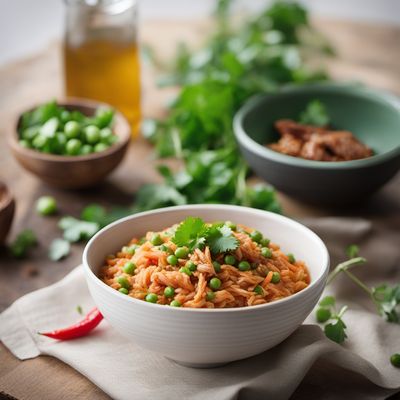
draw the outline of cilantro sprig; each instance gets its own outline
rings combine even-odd
[[[192,251],[196,248],[202,248],[208,245],[213,253],[221,253],[234,250],[238,247],[239,243],[237,239],[234,236],[231,229],[223,223],[219,222],[209,225],[204,222],[201,218],[195,217],[187,217],[177,228],[173,237],[172,241],[179,246],[186,246]]]
[[[333,341],[340,344],[347,338],[346,329],[347,327],[342,318],[348,307],[344,305],[337,313],[336,308],[336,299],[332,296],[325,296],[319,303],[319,308],[317,309],[316,316],[318,323],[326,323],[324,330],[326,336]]]
[[[346,253],[350,259],[337,265],[328,277],[327,284],[329,284],[340,274],[344,274],[369,296],[375,305],[378,313],[388,322],[395,323],[400,323],[400,284],[391,287],[385,284],[375,287],[370,287],[361,280],[350,271],[354,266],[365,264],[367,260],[358,256],[359,251],[359,247],[353,244],[347,247]],[[325,335],[330,339],[338,343],[342,343],[347,337],[345,330],[346,326],[342,318],[348,307],[346,305],[341,308],[339,312],[336,312],[335,305],[336,301],[333,296],[328,296],[319,301],[319,307],[316,311],[316,318],[319,323],[324,323],[330,321],[324,328]]]

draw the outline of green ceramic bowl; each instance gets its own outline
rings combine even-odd
[[[360,86],[328,83],[288,87],[275,94],[260,95],[249,100],[237,113],[234,119],[234,132],[242,153],[249,164],[258,175],[281,191],[301,200],[322,205],[341,205],[360,201],[379,189],[397,173],[400,167],[400,99],[383,92]],[[269,149],[264,145],[277,141],[278,136],[273,127],[275,121],[282,118],[297,119],[309,101],[319,99],[326,106],[333,125],[336,129],[348,130],[374,151],[374,155],[368,159],[340,162],[329,162],[313,161],[285,155]]]

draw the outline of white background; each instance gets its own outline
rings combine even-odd
[[[62,34],[65,7],[62,0],[0,0],[0,65],[34,53],[43,48],[50,42]],[[400,0],[301,0],[311,11],[317,15],[361,21],[370,21],[383,24],[400,25]],[[215,3],[215,0],[140,0],[140,14],[143,22],[150,18],[197,18],[208,14]],[[238,8],[255,10],[264,4],[269,0],[238,0]]]

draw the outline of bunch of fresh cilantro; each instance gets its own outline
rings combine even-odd
[[[265,185],[250,187],[245,180],[249,170],[240,155],[232,132],[232,119],[239,107],[253,94],[263,92],[272,92],[289,83],[300,84],[325,79],[326,75],[320,71],[314,71],[306,65],[307,56],[324,53],[331,53],[331,49],[310,26],[306,10],[296,2],[278,1],[258,13],[256,17],[250,17],[237,24],[232,17],[230,11],[233,0],[219,0],[215,13],[215,29],[200,50],[190,51],[184,43],[180,45],[170,73],[161,79],[160,85],[181,85],[181,90],[174,102],[170,105],[168,118],[160,120],[146,120],[143,125],[143,133],[155,146],[155,150],[160,157],[178,157],[183,163],[182,169],[175,173],[166,167],[159,168],[165,183],[146,185],[138,191],[136,209],[141,210],[164,206],[191,203],[223,203],[244,205],[279,212],[280,208],[273,189]],[[148,49],[147,54],[154,54]]]

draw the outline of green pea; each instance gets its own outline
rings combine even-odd
[[[265,247],[269,246],[270,242],[270,239],[264,238],[263,238],[260,240],[260,244]]]
[[[160,250],[166,252],[170,254],[174,253],[173,252],[169,247],[163,244],[160,246]]]
[[[237,260],[236,259],[233,255],[226,255],[224,259],[225,264],[231,265],[233,266],[235,265]]]
[[[52,152],[57,154],[61,154],[65,153],[65,149],[67,141],[67,139],[64,133],[62,132],[57,132],[54,137],[50,144],[52,149]]]
[[[154,293],[148,293],[145,298],[146,301],[152,303],[156,303],[158,300],[158,296]]]
[[[211,279],[209,283],[210,288],[214,290],[218,290],[220,288],[221,284],[221,280],[215,277]]]
[[[124,251],[125,253],[130,255],[134,255],[136,251],[139,246],[135,244],[134,244],[130,246],[125,246],[125,251]]]
[[[66,153],[69,155],[77,155],[80,151],[82,144],[80,140],[78,139],[76,139],[72,138],[74,139],[69,139],[66,144]]]
[[[225,224],[228,227],[233,231],[235,231],[237,227],[235,223],[234,225],[234,223],[230,221],[226,221]]]
[[[132,262],[127,262],[123,267],[123,271],[126,273],[130,275],[133,275],[135,271],[136,267],[136,265]]]
[[[191,277],[192,273],[189,268],[185,267],[181,267],[179,270],[179,272],[187,274],[189,277],[190,275]]]
[[[197,267],[197,265],[193,262],[192,261],[188,261],[185,266],[187,268],[191,271],[194,272],[192,271],[196,271]]]
[[[177,300],[173,300],[172,302],[171,300],[170,306],[175,307],[181,307],[181,303]]]
[[[119,289],[119,292],[126,295],[129,293],[129,290],[123,287]]]
[[[215,261],[214,260],[213,264],[215,272],[217,273],[221,272],[221,264],[219,262]]]
[[[258,243],[262,240],[263,236],[262,236],[261,232],[257,231],[257,230],[250,232],[250,237],[253,241]]]
[[[215,297],[216,296],[214,292],[210,291],[209,290],[206,294],[206,300],[208,301],[212,301]]]
[[[164,290],[164,295],[167,297],[173,297],[175,293],[175,289],[173,287],[169,286],[167,286]]]
[[[254,288],[254,292],[258,295],[264,295],[264,291],[262,287],[259,285],[258,285]]]
[[[92,146],[88,144],[84,144],[86,145],[83,145],[80,151],[80,154],[83,155],[87,155],[93,153],[94,150]]]
[[[163,243],[163,239],[161,238],[160,234],[153,234],[152,239],[151,237],[151,242],[154,246],[158,246],[162,244]]]
[[[100,131],[98,127],[94,125],[90,125],[86,127],[84,133],[86,142],[90,144],[96,144],[100,139]]]
[[[169,255],[167,258],[167,262],[171,265],[177,265],[178,263],[178,258],[174,255]]]
[[[270,258],[272,257],[272,253],[271,249],[270,249],[267,247],[263,247],[261,250],[261,255],[266,258]]]
[[[185,258],[187,257],[189,253],[189,249],[186,247],[178,247],[175,251],[175,256],[179,258]]]
[[[241,261],[238,265],[239,270],[242,271],[246,271],[250,270],[251,267],[249,262],[245,261]]]
[[[110,139],[113,135],[112,130],[109,128],[107,127],[100,130],[100,139],[103,143],[108,144],[110,144]]]
[[[39,130],[37,127],[30,127],[26,129],[22,132],[22,138],[28,141],[34,140],[32,139],[38,134]]]
[[[113,135],[109,137],[107,143],[108,141],[108,145],[110,145],[110,146],[119,141],[119,137],[118,136],[113,134]]]
[[[24,140],[19,140],[19,145],[25,148],[31,148],[31,146],[29,142],[30,141]]]
[[[400,354],[398,353],[393,354],[390,358],[390,361],[393,366],[397,368],[400,368]]]
[[[131,285],[130,284],[127,278],[123,276],[119,276],[117,279],[117,283],[119,283],[121,287],[128,289],[129,289]]]
[[[37,200],[36,205],[36,209],[39,214],[45,216],[54,214],[57,210],[57,206],[56,201],[54,197],[48,196],[42,196]]]
[[[64,130],[65,134],[68,139],[77,138],[79,138],[78,137],[80,133],[80,125],[78,122],[74,121],[69,121],[65,123]]]
[[[316,318],[319,323],[323,323],[327,321],[331,318],[331,312],[329,309],[325,308],[318,308],[316,312]]]
[[[296,260],[293,254],[292,253],[288,253],[287,255],[288,259],[289,262],[293,264],[294,262],[295,264]]]
[[[271,282],[275,284],[280,282],[281,278],[279,273],[277,272],[273,272],[273,273],[272,277]]]
[[[68,122],[71,118],[71,113],[67,110],[63,110],[61,113],[61,121],[64,123]]]
[[[98,153],[106,150],[107,148],[108,150],[108,146],[106,144],[102,143],[97,143],[94,147],[94,152]]]
[[[47,144],[48,140],[48,138],[43,135],[39,134],[33,139],[32,143],[33,147],[39,150],[43,148]]]

